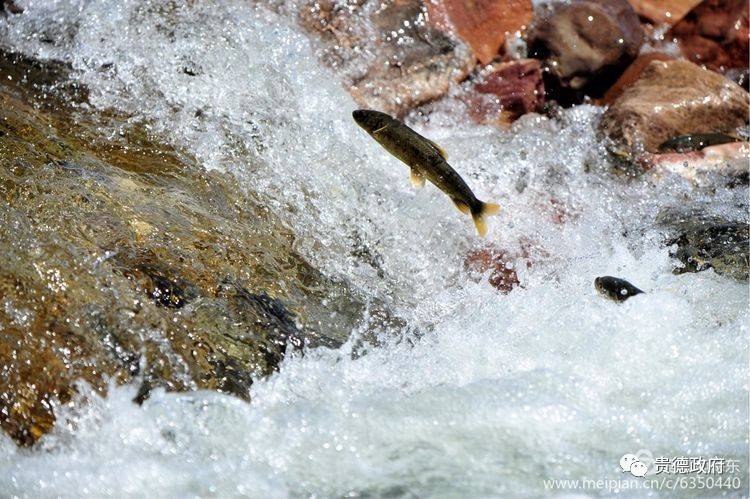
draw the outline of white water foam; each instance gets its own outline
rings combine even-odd
[[[20,450],[2,436],[0,492],[21,497],[363,496],[422,497],[536,496],[546,494],[542,479],[621,479],[620,456],[646,448],[657,456],[718,456],[741,461],[743,486],[748,486],[748,287],[710,272],[677,276],[654,219],[660,207],[680,205],[688,198],[719,214],[747,217],[740,205],[747,192],[699,192],[680,178],[630,179],[607,173],[594,129],[601,110],[586,105],[565,112],[561,122],[534,115],[524,117],[508,131],[466,124],[458,105],[436,105],[426,120],[416,117],[412,124],[450,152],[450,161],[482,199],[502,203],[504,213],[491,221],[489,243],[510,252],[523,286],[502,296],[484,279],[476,283],[464,270],[465,255],[488,244],[475,237],[470,220],[458,213],[445,196],[430,186],[415,193],[408,184],[407,169],[388,155],[351,121],[352,102],[334,76],[319,67],[307,40],[289,21],[237,1],[214,6],[162,2],[27,1],[25,14],[9,18],[0,32],[2,43],[41,58],[58,58],[70,62],[90,92],[90,106],[125,112],[208,167],[232,172],[247,189],[257,192],[296,231],[299,251],[327,274],[348,280],[364,297],[385,302],[408,323],[407,331],[384,331],[380,344],[353,358],[355,338],[338,351],[319,349],[285,361],[279,374],[253,384],[252,405],[216,393],[156,394],[141,407],[132,404],[133,388],[122,386],[74,411],[63,408],[62,424],[34,450]],[[591,282],[598,275],[622,275],[647,292],[617,306],[594,293]],[[374,265],[351,255],[355,237],[379,257]],[[531,245],[531,268],[521,256],[521,245]],[[557,206],[563,209],[568,222],[559,224]]]

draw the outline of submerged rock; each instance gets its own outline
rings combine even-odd
[[[747,123],[750,97],[742,88],[718,74],[686,61],[654,61],[649,64],[637,82],[623,92],[602,117],[600,129],[615,142],[617,148],[628,154],[637,156],[645,152],[657,152],[660,144],[674,136],[698,133],[728,133]]]
[[[534,59],[525,59],[494,64],[484,69],[467,87],[462,93],[460,98],[467,104],[471,118],[478,123],[507,124],[524,114],[541,111],[544,105],[544,85],[540,62]]]
[[[678,209],[665,209],[657,216],[657,222],[669,230],[673,234],[667,241],[667,245],[675,247],[670,254],[680,261],[683,266],[675,268],[674,273],[697,272],[711,268],[718,274],[742,281],[747,281],[750,276],[750,227],[746,221],[726,220],[716,216],[711,216],[700,210]]]
[[[379,110],[389,114],[401,116],[409,109],[442,96],[452,84],[464,79],[474,65],[474,57],[469,47],[427,22],[427,12],[423,2],[416,0],[399,0],[385,4],[363,0],[356,2],[331,0],[324,2],[305,2],[299,12],[300,24],[307,30],[318,34],[324,46],[318,53],[323,63],[337,70],[341,75],[351,94],[360,107]]]
[[[489,64],[498,54],[505,43],[507,34],[522,30],[531,22],[533,13],[533,6],[531,0],[477,0],[470,2],[458,0],[435,0],[426,2],[430,21],[445,31],[453,31],[470,46],[480,63],[484,65]]]
[[[667,36],[678,40],[682,51],[686,58],[710,69],[723,72],[731,68],[748,68],[749,32],[749,16],[747,0],[704,0],[692,10],[670,30]]]
[[[491,245],[480,249],[472,250],[466,257],[464,261],[464,267],[469,272],[477,274],[482,274],[489,272],[488,283],[504,295],[521,285],[515,268],[515,263],[517,256],[506,250]],[[521,256],[526,262],[526,266],[531,266],[528,253],[521,250]]]
[[[248,399],[252,380],[276,370],[289,347],[343,342],[361,318],[365,308],[343,283],[325,278],[293,250],[294,236],[280,219],[253,195],[240,189],[235,178],[217,171],[206,171],[184,152],[176,151],[114,113],[98,114],[77,103],[86,101],[86,91],[69,82],[65,65],[39,62],[0,51],[0,73],[11,77],[0,80],[0,247],[0,427],[20,444],[31,445],[55,424],[55,406],[79,399],[77,383],[84,382],[103,395],[110,381],[141,383],[136,401],[143,402],[155,386],[171,390],[216,389]],[[326,338],[316,332],[325,320]]]
[[[602,1],[576,0],[571,3],[556,3],[545,7],[539,14],[529,31],[528,42],[530,56],[545,60],[550,77],[547,82],[549,95],[562,103],[576,102],[585,95],[600,97],[637,55],[644,38],[644,33],[637,16],[626,0],[610,0]]]

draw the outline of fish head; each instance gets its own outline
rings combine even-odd
[[[354,111],[352,114],[353,118],[358,125],[370,134],[387,126],[393,123],[393,118],[386,114],[378,111],[370,110],[360,109]]]
[[[610,276],[604,276],[602,277],[597,277],[594,282],[594,287],[600,294],[616,301],[622,301],[623,299],[620,292],[623,288],[623,281],[617,278]]]
[[[601,293],[605,293],[607,288],[607,279],[603,277],[597,277],[594,281],[594,285],[595,289]]]

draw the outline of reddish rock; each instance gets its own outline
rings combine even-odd
[[[532,19],[533,7],[531,0],[433,0],[426,3],[431,22],[443,30],[453,29],[457,35],[469,45],[478,59],[483,65],[491,62],[498,53],[505,42],[507,33],[511,33],[525,29]]]
[[[623,92],[627,88],[637,81],[640,76],[645,69],[652,61],[659,60],[663,61],[674,60],[673,56],[662,53],[655,52],[642,55],[632,62],[620,77],[605,93],[598,103],[608,105],[614,102]]]
[[[704,65],[708,68],[722,72],[730,68],[748,68],[749,33],[748,6],[747,0],[704,0],[671,29],[668,35],[677,39],[686,58],[698,64]]]
[[[698,151],[681,152],[647,155],[643,158],[643,162],[647,164],[647,168],[653,170],[655,176],[659,177],[668,173],[680,175],[692,183],[700,186],[706,178],[711,183],[711,175],[718,174],[730,178],[729,186],[747,185],[748,170],[747,166],[750,159],[750,142],[735,142],[718,145],[710,146]]]
[[[540,62],[534,59],[526,59],[495,64],[485,69],[460,98],[468,105],[470,115],[473,120],[480,123],[506,124],[526,113],[540,111],[544,103],[544,86]]]
[[[356,102],[362,107],[376,109],[395,115],[403,115],[408,109],[440,97],[455,83],[464,80],[476,61],[466,45],[426,22],[427,14],[426,8],[420,0],[395,0],[378,9],[368,9],[365,1],[329,0],[324,1],[308,0],[300,11],[300,24],[309,31],[317,33],[323,42],[318,54],[324,64],[335,69],[342,78]]]
[[[570,221],[574,221],[578,219],[580,215],[579,211],[574,210],[571,206],[563,201],[551,197],[549,201],[550,207],[549,206],[550,214],[550,220],[557,225],[562,225]]]
[[[643,152],[657,152],[659,145],[669,138],[681,135],[700,133],[728,133],[747,123],[750,104],[750,95],[735,83],[714,72],[702,68],[688,61],[652,61],[636,82],[624,91],[603,116],[600,124],[601,130],[613,140],[621,151],[638,157]]]
[[[504,250],[499,249],[493,246],[488,246],[483,248],[471,251],[467,256],[465,260],[465,267],[467,271],[483,274],[490,271],[488,282],[500,292],[506,294],[520,285],[517,274],[513,266],[514,256]]]
[[[656,24],[673,24],[681,19],[693,8],[701,2],[701,0],[629,0],[629,2],[639,16]]]
[[[571,3],[559,3],[547,6],[540,13],[530,30],[528,38],[529,53],[532,57],[545,60],[551,79],[545,82],[548,86],[548,93],[552,91],[551,96],[567,104],[581,99],[584,93],[594,97],[602,95],[637,55],[644,38],[644,33],[636,14],[626,0],[576,0]]]

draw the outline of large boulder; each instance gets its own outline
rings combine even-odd
[[[621,96],[625,89],[637,82],[643,72],[651,62],[658,60],[665,61],[676,59],[668,54],[657,52],[650,52],[642,55],[635,59],[615,82],[604,94],[598,103],[607,105],[612,104],[615,100]]]
[[[616,148],[631,155],[639,155],[644,152],[657,153],[659,145],[668,139],[676,136],[699,133],[728,133],[747,123],[750,95],[735,83],[714,72],[702,68],[688,61],[654,61],[649,64],[638,81],[624,91],[605,113],[600,124],[601,130],[614,141]]]
[[[342,342],[360,318],[365,306],[352,296],[345,284],[325,278],[293,249],[294,237],[285,224],[252,193],[244,192],[232,176],[202,168],[193,157],[162,144],[141,127],[112,112],[101,115],[74,101],[85,102],[87,92],[67,79],[68,68],[60,64],[43,63],[0,51],[0,95],[0,280],[0,427],[21,445],[31,445],[54,426],[56,405],[81,402],[80,382],[103,395],[111,382],[140,384],[136,402],[145,400],[154,386],[170,390],[214,389],[248,399],[253,378],[270,374],[278,367],[290,345]],[[322,338],[315,328],[325,320],[326,334],[340,336]],[[102,130],[122,130],[115,138]]]
[[[644,36],[638,17],[626,0],[576,0],[571,3],[556,3],[539,9],[538,17],[529,30],[528,43],[530,56],[545,60],[550,77],[547,83],[551,96],[563,102],[579,100],[583,94],[598,97],[612,84],[633,59],[638,55]]]

